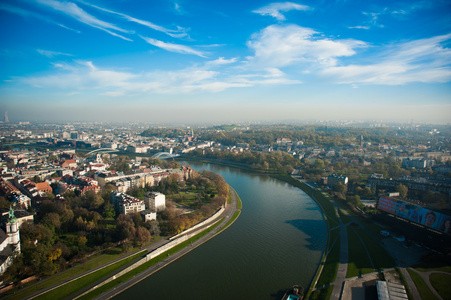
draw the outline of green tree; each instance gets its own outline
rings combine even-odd
[[[360,196],[358,195],[355,195],[351,196],[347,196],[346,199],[348,202],[355,206],[359,207],[363,204],[361,204]]]
[[[103,212],[102,214],[104,218],[114,218],[116,214],[114,206],[111,204],[105,204],[104,207]]]
[[[407,186],[403,185],[404,184],[399,184],[396,188],[397,192],[399,192],[400,197],[404,199],[406,198],[408,193],[408,189]]]

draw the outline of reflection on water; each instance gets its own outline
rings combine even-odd
[[[239,169],[190,161],[189,164],[196,170],[209,170],[219,174],[238,192],[243,203],[243,210],[238,220],[224,232],[160,271],[117,296],[116,299],[129,299],[139,297],[150,299],[279,299],[286,289],[296,284],[308,287],[317,268],[327,237],[325,223],[316,204],[301,190],[268,176],[243,172]]]

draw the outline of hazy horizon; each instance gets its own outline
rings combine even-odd
[[[114,1],[4,0],[0,5],[2,44],[0,48],[0,120],[6,110],[10,121],[51,122],[109,122],[206,123],[273,122],[316,120],[378,120],[386,122],[449,124],[451,117],[451,1],[379,1],[370,3],[357,1],[294,1],[290,2],[161,0],[155,1]]]

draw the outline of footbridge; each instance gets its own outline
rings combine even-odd
[[[152,158],[157,159],[163,159],[179,157],[181,155],[179,154],[174,154],[167,152],[159,152],[152,156]]]
[[[96,149],[87,153],[88,156],[99,152],[105,153],[118,152],[119,152],[119,150],[111,148],[98,148],[100,149]]]

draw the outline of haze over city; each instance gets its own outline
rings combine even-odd
[[[268,121],[314,119],[374,119],[387,121],[449,123],[451,112],[451,49],[451,3],[447,1],[309,1],[278,2],[258,1],[210,1],[168,0],[146,1],[110,1],[4,0],[0,5],[1,34],[0,59],[0,113],[7,111],[10,121],[141,121],[164,122],[176,120],[188,122]]]

